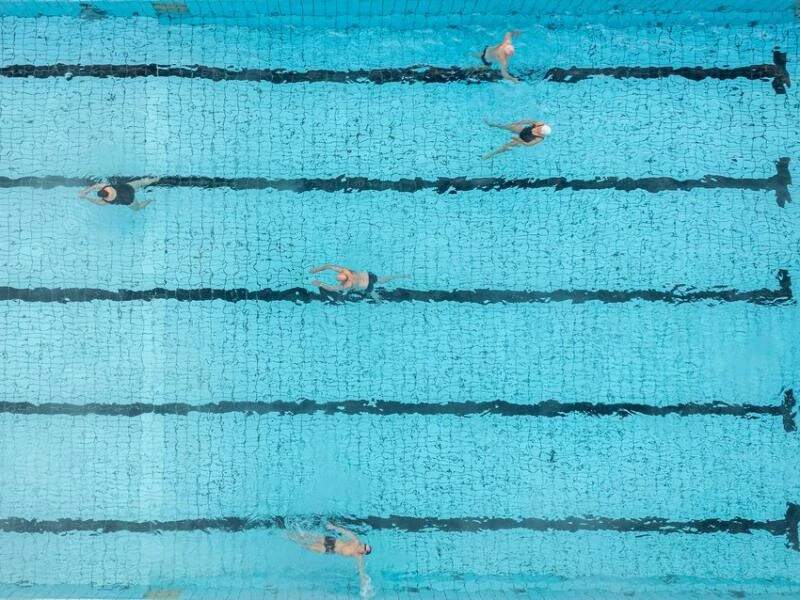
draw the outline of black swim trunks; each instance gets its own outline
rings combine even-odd
[[[535,135],[533,133],[533,126],[529,125],[521,130],[518,135],[521,140],[527,143],[531,142],[535,139]]]
[[[324,536],[324,545],[325,553],[335,553],[336,538],[332,536]]]
[[[114,205],[129,205],[133,203],[135,191],[133,187],[126,183],[114,183],[109,186],[116,190],[117,195],[114,200],[107,203]]]
[[[368,284],[365,290],[365,293],[370,293],[373,291],[374,287],[378,280],[378,276],[371,272],[368,272]]]
[[[486,58],[486,53],[490,46],[486,46],[483,51],[481,58],[482,61],[485,66],[491,66],[491,64]]]

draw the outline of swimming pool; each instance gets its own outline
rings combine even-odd
[[[797,597],[800,593],[800,487],[796,399],[800,358],[800,313],[792,292],[800,267],[800,214],[791,175],[800,152],[796,90],[800,25],[791,6],[779,3],[694,3],[684,11],[660,2],[644,12],[631,2],[567,3],[557,15],[544,3],[463,1],[274,2],[255,15],[247,2],[0,2],[0,311],[3,359],[0,367],[0,597],[185,598],[576,598]],[[295,527],[322,532],[327,519],[352,528],[376,549],[365,561],[372,589],[361,590],[352,559],[313,554],[283,538]],[[309,267],[329,262],[414,278],[385,285],[378,297],[319,295],[310,284]],[[77,198],[80,189],[103,178],[162,177],[142,195],[156,199],[143,211],[96,206]],[[483,120],[543,119],[554,133],[537,148],[517,148],[488,162],[480,157],[510,139]],[[523,30],[510,68],[524,80],[516,86],[479,70],[474,54],[512,27]]]

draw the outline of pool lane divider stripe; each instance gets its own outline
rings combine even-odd
[[[233,303],[247,301],[270,302],[282,301],[303,304],[318,302],[330,304],[348,304],[362,302],[390,302],[394,303],[415,302],[451,302],[467,304],[516,304],[562,302],[577,304],[594,301],[610,304],[634,301],[659,302],[674,304],[709,301],[720,302],[744,302],[761,305],[777,305],[793,301],[792,283],[788,271],[781,269],[777,274],[779,288],[742,291],[731,288],[681,291],[680,286],[667,290],[559,290],[549,291],[476,289],[472,290],[418,290],[403,288],[377,288],[371,296],[357,291],[345,294],[321,290],[315,291],[299,287],[277,290],[266,288],[261,290],[208,288],[178,289],[155,288],[142,290],[109,290],[94,288],[21,288],[0,286],[0,301],[16,301],[50,303],[62,303],[104,301],[122,302],[172,300],[184,302],[221,301]]]
[[[442,177],[435,179],[411,178],[388,180],[351,176],[324,178],[272,179],[260,177],[229,178],[198,176],[162,176],[156,186],[164,187],[228,188],[234,190],[258,190],[267,189],[299,193],[317,191],[342,193],[391,191],[409,193],[432,190],[439,194],[452,194],[471,191],[500,191],[510,189],[544,189],[551,188],[555,191],[615,190],[626,191],[642,190],[652,193],[671,191],[690,191],[696,189],[734,189],[775,192],[778,205],[783,208],[791,199],[788,187],[792,182],[788,157],[783,157],[776,161],[776,173],[768,178],[739,178],[716,175],[706,175],[698,179],[681,180],[670,177],[627,178],[609,177],[584,180],[560,177],[507,179],[498,177]],[[44,189],[59,187],[86,187],[97,182],[91,179],[54,176],[31,176],[15,178],[0,177],[0,188],[30,187]],[[115,176],[111,180],[130,181],[142,176]]]
[[[613,531],[624,533],[691,534],[748,534],[763,531],[775,536],[786,536],[786,546],[799,552],[798,525],[800,518],[800,506],[788,502],[784,518],[764,521],[743,518],[723,519],[714,518],[680,521],[675,521],[657,517],[633,518],[614,518],[591,516],[569,517],[562,519],[477,517],[461,518],[414,517],[401,515],[356,517],[348,516],[306,516],[301,519],[304,523],[313,523],[321,526],[329,519],[348,527],[364,530],[364,534],[374,531],[398,531],[412,533],[440,532],[445,533],[470,533],[512,530],[577,532],[582,531]],[[238,532],[256,530],[289,528],[294,520],[283,516],[252,518],[228,517],[173,520],[169,521],[143,521],[76,519],[41,520],[12,517],[0,519],[0,532],[31,534],[65,534],[83,532],[98,534],[125,532],[157,534],[167,532],[208,532],[213,531]]]
[[[0,77],[17,78],[72,78],[76,77],[115,78],[170,77],[216,81],[237,81],[266,82],[274,84],[319,83],[368,83],[377,84],[402,83],[422,83],[435,84],[456,82],[474,84],[501,81],[499,70],[480,67],[437,66],[420,64],[404,67],[344,70],[322,69],[299,71],[271,68],[228,68],[199,65],[172,66],[152,63],[142,64],[105,64],[85,65],[58,63],[49,65],[18,64],[0,67]],[[726,68],[714,67],[651,67],[629,66],[597,68],[549,68],[542,79],[541,70],[516,70],[515,75],[522,79],[532,81],[541,80],[558,83],[575,83],[592,77],[603,76],[619,79],[627,78],[650,79],[676,76],[695,81],[707,79],[729,80],[739,78],[754,80],[771,80],[776,93],[785,94],[790,82],[786,66],[786,54],[776,48],[773,52],[773,63]]]
[[[525,405],[500,400],[484,402],[414,403],[385,400],[349,400],[333,402],[316,402],[312,400],[259,402],[255,401],[232,401],[194,405],[180,402],[159,404],[145,403],[116,404],[96,403],[77,404],[61,403],[40,403],[0,401],[0,413],[31,416],[60,416],[83,417],[91,415],[115,417],[137,417],[142,415],[185,416],[192,414],[223,414],[236,413],[248,415],[276,414],[283,416],[323,414],[328,415],[341,414],[351,416],[371,415],[378,416],[405,416],[409,415],[432,416],[479,417],[485,416],[558,418],[576,414],[592,417],[618,417],[641,416],[657,417],[676,415],[683,417],[698,416],[729,416],[749,419],[765,416],[781,417],[785,432],[796,431],[796,401],[792,390],[787,388],[784,392],[783,402],[778,405],[730,404],[722,402],[681,404],[660,406],[630,403],[561,402],[554,400]]]
[[[723,80],[742,78],[753,80],[772,78],[772,86],[777,94],[786,94],[786,88],[792,85],[787,69],[787,54],[776,47],[773,51],[773,63],[732,68],[672,67],[623,67],[585,68],[573,67],[568,69],[554,68],[548,69],[544,76],[547,81],[563,83],[576,83],[592,77],[602,76],[623,79],[627,78],[650,79],[678,76],[694,81],[698,81],[708,78]]]

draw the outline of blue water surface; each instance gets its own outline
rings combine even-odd
[[[777,408],[800,382],[800,310],[795,302],[723,302],[718,297],[683,303],[644,300],[522,303],[392,302],[326,303],[191,301],[0,302],[0,595],[14,597],[375,598],[791,598],[800,595],[800,554],[782,528],[789,503],[800,503],[799,437],[776,411],[735,415],[568,414],[557,417],[437,414],[259,413],[243,410],[214,413],[110,415],[89,406],[302,401],[331,403],[395,401],[417,406],[503,401],[523,406],[547,402],[665,406],[724,403],[737,407]],[[780,268],[800,279],[800,216],[797,199],[780,207],[774,191],[750,186],[669,191],[567,188],[337,192],[153,186],[140,195],[155,199],[143,212],[84,203],[76,186],[10,185],[19,178],[203,177],[284,179],[358,177],[381,180],[456,178],[544,179],[644,178],[765,180],[776,175],[776,160],[800,160],[797,93],[776,94],[769,80],[595,77],[572,84],[544,80],[549,67],[743,67],[773,63],[773,48],[789,54],[788,73],[796,81],[800,26],[792,9],[743,3],[678,11],[572,6],[559,15],[524,2],[482,18],[478,3],[426,2],[420,8],[343,4],[339,16],[318,5],[274,7],[275,18],[251,15],[234,1],[228,20],[209,2],[192,19],[121,16],[99,1],[112,16],[92,20],[70,15],[74,5],[50,3],[41,16],[0,17],[0,68],[18,65],[195,65],[301,71],[480,65],[472,54],[501,39],[506,27],[520,28],[512,69],[529,74],[523,83],[275,83],[170,77],[5,77],[0,89],[0,287],[28,290],[248,289],[309,287],[309,268],[329,261],[381,274],[412,273],[397,285],[418,290],[670,292],[776,290]],[[279,517],[288,528],[318,528],[325,519],[395,518],[396,527],[355,529],[376,548],[366,562],[371,587],[362,590],[352,561],[313,554],[285,540],[280,528],[214,529],[198,523],[228,517],[255,520]],[[672,532],[609,529],[443,528],[435,523],[486,523],[493,519],[665,521],[703,525]],[[554,134],[536,148],[518,148],[487,162],[480,157],[510,138],[483,121],[547,120]],[[63,521],[152,524],[148,532],[71,527]],[[715,521],[765,523],[749,533],[709,532]],[[20,523],[61,523],[59,533],[20,530]],[[402,518],[428,519],[432,526],[406,532]],[[40,413],[49,404],[76,408],[76,415]],[[191,523],[175,532],[164,523]]]

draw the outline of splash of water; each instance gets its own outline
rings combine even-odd
[[[360,600],[372,600],[375,596],[374,588],[373,587],[371,578],[365,573],[364,573],[361,579],[360,596]]]

